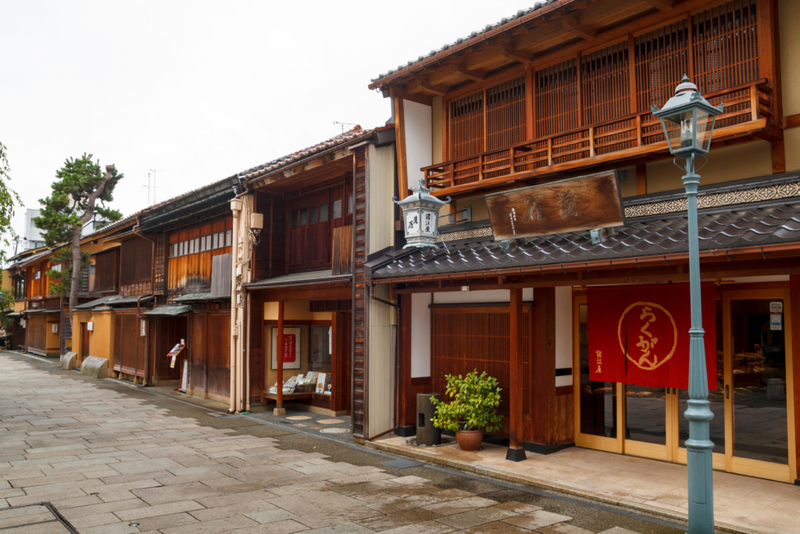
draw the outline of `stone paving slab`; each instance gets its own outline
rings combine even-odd
[[[0,450],[6,454],[0,462],[0,533],[14,534],[23,521],[47,519],[49,512],[39,506],[12,507],[49,501],[83,534],[124,534],[144,532],[167,534],[256,533],[308,533],[319,534],[389,532],[398,534],[415,532],[532,532],[537,528],[557,524],[562,530],[538,531],[544,534],[585,534],[581,529],[568,529],[571,517],[549,513],[536,506],[513,501],[501,503],[458,488],[441,489],[422,476],[393,476],[379,466],[361,466],[334,460],[319,452],[284,448],[279,439],[239,434],[235,430],[204,426],[196,419],[171,416],[169,411],[115,389],[101,388],[89,379],[49,373],[26,361],[0,354]],[[60,522],[25,524],[25,534],[68,532]],[[29,509],[27,520],[20,510]]]

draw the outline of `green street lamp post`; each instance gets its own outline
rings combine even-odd
[[[697,199],[700,177],[695,171],[695,157],[708,153],[716,118],[722,111],[722,105],[714,108],[699,92],[696,85],[685,75],[676,89],[675,94],[661,109],[651,106],[654,116],[660,119],[671,153],[677,158],[684,158],[685,174],[682,178],[688,205],[688,232],[691,308],[689,390],[688,407],[684,414],[689,423],[689,438],[685,442],[687,450],[689,521],[688,534],[708,534],[714,532],[714,519],[712,473],[712,450],[714,445],[710,438],[709,424],[714,416],[708,400],[708,381],[704,346],[701,310],[701,287],[698,238]]]

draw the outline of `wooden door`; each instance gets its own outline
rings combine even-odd
[[[207,349],[206,345],[207,319],[208,315],[203,313],[193,313],[191,317],[192,322],[191,335],[188,349],[190,352],[190,363],[189,384],[193,392],[203,392],[207,391]]]
[[[351,313],[334,312],[331,326],[333,338],[332,371],[332,410],[337,411],[346,411],[349,415],[351,412],[351,369],[352,365],[351,350]]]
[[[81,325],[81,349],[79,357],[79,360],[82,361],[90,355],[90,332],[88,327],[88,323],[84,322]]]
[[[207,349],[208,375],[207,389],[209,393],[227,397],[230,393],[230,313],[223,314],[215,313],[207,315],[206,344]]]

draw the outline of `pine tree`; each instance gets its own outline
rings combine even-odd
[[[5,145],[0,142],[0,242],[3,246],[0,249],[0,264],[4,264],[6,257],[5,248],[10,245],[10,240],[16,239],[16,235],[11,227],[11,219],[14,215],[15,211],[15,205],[23,206],[17,193],[9,187],[7,182],[10,181],[10,168],[7,159],[7,154]]]
[[[71,243],[71,263],[69,289],[70,322],[72,326],[72,314],[77,304],[82,256],[80,251],[81,229],[98,216],[107,221],[118,221],[121,217],[121,213],[106,206],[113,198],[113,192],[116,185],[124,176],[112,165],[105,166],[105,175],[101,171],[99,162],[92,162],[92,154],[85,154],[79,158],[66,160],[64,165],[56,174],[56,179],[52,184],[52,195],[39,201],[42,206],[40,217],[33,219],[36,226],[41,229],[46,243],[50,247],[67,242]],[[66,282],[61,279],[60,283],[63,289]]]

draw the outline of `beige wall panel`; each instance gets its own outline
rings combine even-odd
[[[394,145],[378,148],[370,144],[368,154],[369,176],[369,215],[368,228],[369,239],[368,254],[372,253],[393,245],[394,231],[394,205],[392,201],[394,194],[394,171],[395,149]]]
[[[800,52],[800,0],[779,0],[780,47],[781,51],[781,71],[783,98],[783,110],[784,116],[800,114],[800,70],[798,63],[798,56]],[[787,160],[789,155],[787,146]]]
[[[472,206],[472,221],[486,220],[489,219],[489,215],[485,200],[484,195],[475,195],[477,196],[460,199],[457,200],[456,210],[462,210],[469,206]]]
[[[637,185],[636,167],[627,167],[618,170],[627,172],[627,176],[625,180],[619,182],[621,195],[624,198],[636,196],[637,192]]]
[[[787,172],[800,170],[800,128],[792,128],[784,131],[785,157]]]
[[[701,185],[705,185],[739,180],[772,174],[771,157],[771,146],[767,141],[758,141],[721,148],[713,148],[709,154],[708,164],[698,170],[701,177]],[[682,189],[681,177],[683,173],[673,163],[671,158],[647,164],[647,193],[654,193]],[[703,164],[701,158],[697,165]]]
[[[284,320],[289,321],[309,320],[332,321],[332,312],[310,312],[310,304],[308,300],[298,300],[296,301],[286,301],[284,305]],[[264,321],[278,321],[278,302],[264,302]]]
[[[393,408],[392,397],[394,378],[394,367],[392,359],[393,338],[392,325],[396,324],[395,308],[372,299],[369,304],[369,322],[368,353],[369,357],[368,374],[369,393],[368,404],[368,427],[371,438],[391,429]],[[379,285],[374,287],[374,296],[385,300],[389,300],[388,285]]]
[[[114,352],[114,315],[112,311],[76,311],[73,316],[74,334],[73,351],[81,353],[82,349],[82,323],[93,322],[93,331],[89,332],[90,355],[108,359],[109,363],[109,369],[113,368]]]
[[[47,352],[54,352],[58,353],[60,350],[60,314],[55,313],[47,314],[46,341],[46,348]],[[57,327],[55,334],[53,331],[53,326]]]
[[[442,116],[443,105],[441,96],[437,96],[433,98],[432,109],[432,158],[433,156],[432,162],[434,165],[443,161],[442,132],[443,125]]]

